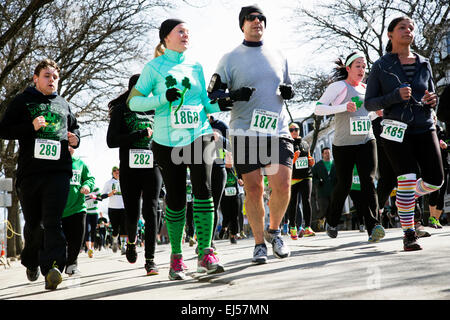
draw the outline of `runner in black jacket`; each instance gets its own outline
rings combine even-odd
[[[135,263],[137,259],[136,245],[137,225],[140,215],[140,202],[142,196],[142,215],[145,221],[145,268],[148,276],[159,274],[154,258],[157,230],[159,223],[158,210],[158,200],[162,184],[162,178],[160,170],[154,161],[151,149],[151,140],[154,117],[154,111],[142,112],[136,112],[130,111],[126,104],[126,100],[131,90],[138,80],[139,75],[133,75],[129,81],[129,90],[109,103],[111,117],[108,129],[107,142],[110,148],[119,147],[120,167],[121,173],[120,184],[125,210],[128,239],[126,254],[127,260],[131,263]]]
[[[375,62],[368,77],[365,101],[366,108],[372,112],[383,108],[383,130],[381,136],[383,147],[397,177],[398,184],[396,205],[404,233],[404,251],[421,250],[420,246],[416,241],[417,237],[414,226],[414,206],[416,198],[439,189],[443,182],[443,168],[440,153],[439,143],[430,110],[435,107],[437,102],[437,97],[434,91],[433,77],[429,60],[411,51],[410,46],[414,39],[414,21],[407,17],[400,17],[393,20],[388,27],[388,33],[389,41],[386,54]],[[417,164],[420,168],[421,178],[417,179]]]
[[[24,232],[25,243],[21,256],[21,262],[27,269],[27,276],[30,281],[36,281],[41,271],[45,277],[45,289],[55,290],[62,280],[61,274],[66,264],[66,242],[61,223],[62,215],[67,200],[72,172],[72,159],[68,149],[68,144],[77,149],[80,139],[79,128],[75,117],[72,113],[66,100],[57,94],[59,75],[59,68],[54,61],[46,59],[39,63],[34,72],[33,80],[36,85],[29,87],[15,98],[7,108],[3,118],[0,123],[0,137],[4,139],[17,139],[19,143],[19,150],[17,176],[15,185],[25,219]]]

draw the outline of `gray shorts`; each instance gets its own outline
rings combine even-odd
[[[294,158],[293,144],[292,140],[285,138],[261,136],[231,136],[231,140],[234,165],[239,174],[245,174],[272,164],[280,164],[292,168],[293,156]]]

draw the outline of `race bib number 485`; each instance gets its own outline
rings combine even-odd
[[[397,142],[402,142],[404,138],[405,132],[407,128],[407,124],[398,121],[387,119],[386,119],[382,121],[383,129],[382,133],[379,136],[389,140]]]
[[[59,141],[50,140],[44,139],[36,139],[35,141],[34,156],[36,158],[48,160],[60,160],[61,145]]]
[[[269,134],[275,134],[277,130],[278,120],[278,113],[260,109],[256,109],[253,113],[252,120],[250,126],[250,130],[258,131],[259,132]]]

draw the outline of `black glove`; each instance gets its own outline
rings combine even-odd
[[[289,85],[281,84],[279,87],[280,92],[283,99],[288,100],[293,98],[295,94],[293,89],[292,85]]]
[[[176,88],[171,88],[167,90],[165,95],[166,95],[167,100],[170,102],[172,102],[180,98],[181,98],[181,94],[179,90]]]
[[[237,90],[231,91],[230,92],[230,98],[234,101],[249,101],[250,98],[252,94],[255,89],[250,87],[243,87]]]
[[[219,107],[221,111],[230,111],[232,106],[233,106],[233,100],[232,102],[231,98],[227,97],[228,98],[219,98],[217,102],[218,102]]]

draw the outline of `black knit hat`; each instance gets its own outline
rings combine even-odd
[[[255,4],[254,5],[243,7],[242,7],[240,12],[239,15],[239,25],[242,32],[242,29],[244,22],[246,16],[254,12],[259,12],[257,13],[263,14],[262,10]],[[265,21],[265,25],[266,27],[266,23]]]
[[[163,22],[162,23],[159,29],[159,32],[160,42],[163,43],[165,38],[177,25],[181,23],[185,23],[184,21],[177,19],[168,19]]]

